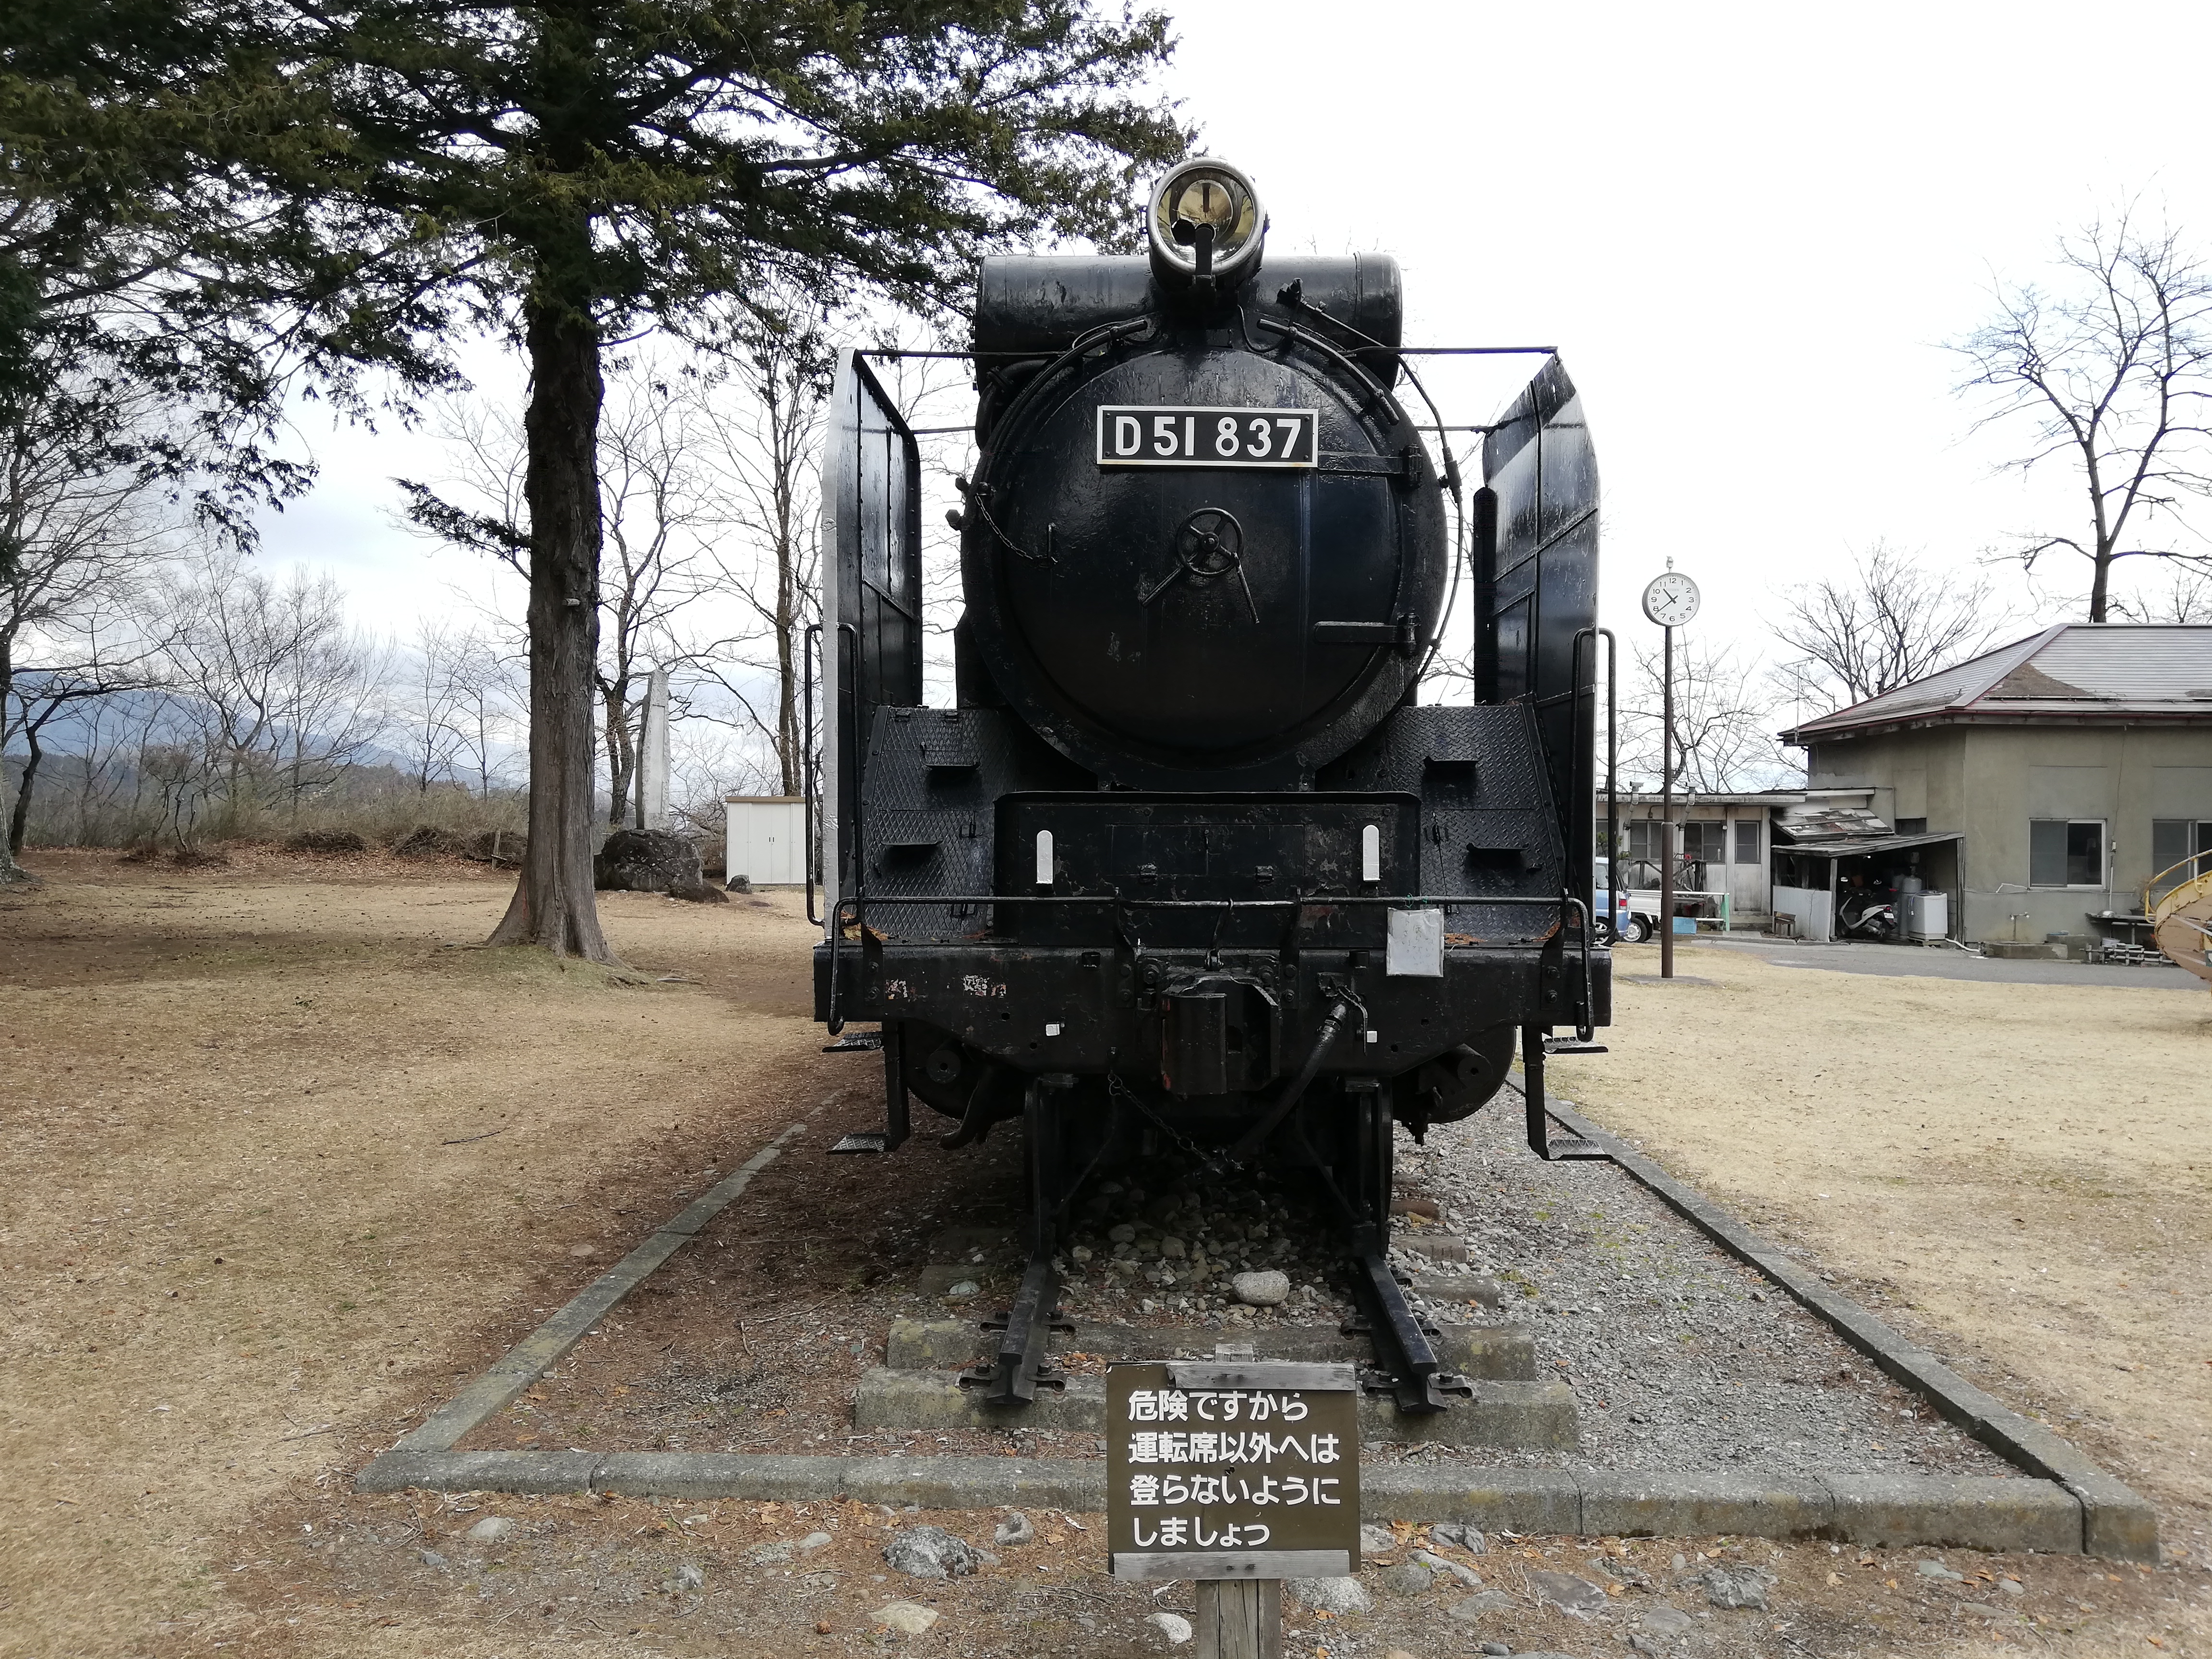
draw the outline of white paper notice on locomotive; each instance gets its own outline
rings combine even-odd
[[[1356,1387],[1352,1365],[1218,1360],[1114,1364],[1108,1374],[1108,1546],[1110,1571],[1119,1578],[1192,1580],[1341,1576],[1355,1571],[1358,1559],[1359,1462]]]
[[[1101,406],[1097,410],[1097,464],[1102,466],[1313,468],[1317,463],[1318,414],[1315,409],[1226,408],[1217,406]]]

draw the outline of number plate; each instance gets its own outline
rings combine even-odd
[[[1097,463],[1103,466],[1313,468],[1316,464],[1318,416],[1315,410],[1109,405],[1097,410]]]

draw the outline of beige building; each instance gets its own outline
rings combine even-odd
[[[1777,885],[1893,879],[1910,864],[1930,890],[1949,893],[1949,934],[1969,941],[2130,939],[2146,884],[2212,842],[2212,626],[2058,625],[1968,662],[1798,726],[1782,736],[1808,751],[1808,791],[1864,791],[1871,816],[1887,825],[1886,846],[1858,855],[1859,871],[1835,860],[1798,859],[1778,844]]]
[[[1714,901],[1726,896],[1730,926],[1763,925],[1771,908],[1771,876],[1775,812],[1805,799],[1803,791],[1720,793],[1683,791],[1674,797],[1673,846],[1678,891]],[[1639,790],[1620,794],[1619,807],[1625,856],[1619,873],[1623,886],[1641,890],[1660,886],[1662,851],[1668,842],[1658,795]],[[1717,902],[1678,906],[1678,914],[1718,917]],[[1607,804],[1601,792],[1595,805],[1598,845],[1605,844]]]

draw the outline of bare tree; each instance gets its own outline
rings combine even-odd
[[[260,809],[282,805],[295,817],[307,797],[328,787],[383,735],[386,720],[379,702],[389,665],[347,622],[343,591],[328,576],[311,577],[300,571],[281,584],[250,567],[235,552],[210,552],[191,576],[165,584],[158,602],[174,626],[164,655],[196,725],[198,745],[208,777],[202,792],[221,802],[222,828],[238,830]]]
[[[1850,574],[1785,589],[1783,619],[1772,628],[1776,637],[1810,660],[1841,703],[1856,703],[1976,655],[1989,646],[2013,619],[2009,608],[1997,600],[1986,574],[1966,580],[1951,573],[1934,573],[1911,556],[1878,542],[1856,560]]]
[[[27,878],[16,861],[40,760],[39,730],[64,706],[96,693],[87,687],[119,684],[126,662],[144,667],[148,653],[133,648],[122,614],[153,570],[173,554],[174,523],[164,509],[165,479],[137,459],[122,434],[161,422],[159,402],[102,387],[82,396],[64,378],[44,404],[0,424],[0,712],[9,733],[24,737],[30,754],[9,814],[9,831],[0,854],[0,885]],[[88,395],[102,402],[106,436],[88,446],[74,408]],[[31,702],[15,695],[18,670],[39,669],[40,697]]]
[[[758,618],[766,660],[750,652],[738,660],[743,666],[773,676],[775,711],[764,716],[751,687],[718,666],[714,677],[773,750],[779,789],[788,797],[803,792],[807,771],[801,692],[805,630],[819,615],[820,429],[833,360],[819,302],[787,292],[769,303],[756,303],[733,330],[733,371],[702,382],[696,404],[703,425],[711,433],[727,518],[746,538],[735,556],[721,556],[721,574]]]
[[[1717,793],[1784,787],[1799,775],[1773,732],[1775,700],[1759,668],[1741,662],[1734,647],[1683,636],[1677,640],[1674,666],[1674,784],[1678,792]],[[1623,769],[1662,785],[1662,656],[1658,650],[1638,648],[1623,716]]]
[[[508,785],[514,760],[526,752],[527,710],[526,661],[519,641],[507,649],[481,630],[472,629],[452,640],[447,680],[458,742],[454,762],[466,777],[473,777],[479,799],[489,799],[495,787]]]
[[[136,595],[119,589],[108,593],[102,609],[76,606],[43,631],[36,661],[15,671],[6,702],[0,704],[0,745],[20,738],[25,750],[6,827],[3,851],[9,861],[20,857],[24,846],[39,777],[46,755],[44,738],[48,727],[63,717],[96,708],[121,693],[146,691],[164,683],[164,641],[149,636],[149,618],[126,602]]]
[[[709,589],[711,568],[703,553],[702,537],[716,515],[708,499],[703,447],[690,422],[690,399],[678,400],[668,384],[656,380],[638,383],[602,417],[599,436],[601,500],[606,541],[601,571],[601,603],[605,618],[598,672],[610,781],[610,823],[623,824],[635,786],[643,717],[641,683],[654,667],[675,670],[720,653],[715,646],[690,642],[679,634],[680,614]]]
[[[2177,625],[2202,625],[2212,623],[2212,571],[2177,567],[2163,591],[2129,597],[2115,597],[2111,608],[2118,616],[2130,623]]]
[[[721,514],[711,495],[706,452],[715,438],[700,425],[688,382],[628,362],[617,366],[629,371],[608,398],[599,433],[599,488],[605,540],[596,598],[602,614],[595,685],[599,703],[599,740],[607,767],[611,822],[620,823],[634,785],[642,708],[638,685],[652,668],[694,669],[726,651],[727,641],[695,640],[688,631],[687,609],[710,590],[715,569],[705,553],[707,537]],[[519,419],[458,398],[442,404],[435,426],[454,462],[449,475],[434,483],[396,479],[406,498],[404,520],[420,533],[496,558],[526,576],[530,534],[522,487],[526,441]]]
[[[2139,228],[2131,208],[2060,240],[2056,286],[1999,285],[1994,317],[1954,347],[1972,367],[1960,392],[1987,394],[1976,428],[1998,422],[2030,430],[2033,446],[2009,465],[2024,473],[2054,458],[2071,460],[2087,498],[2087,523],[2075,532],[2038,531],[2021,535],[2016,555],[2030,570],[2044,554],[2063,550],[2088,566],[2087,620],[2105,623],[2113,609],[2113,568],[2122,559],[2143,558],[2212,568],[2201,539],[2190,545],[2181,511],[2186,499],[2212,494],[2212,461],[2207,461],[2207,398],[2212,398],[2212,276],[2172,228]]]
[[[404,745],[410,775],[418,795],[427,794],[434,782],[451,781],[459,768],[466,739],[466,709],[459,660],[465,647],[465,637],[448,623],[423,619],[418,623],[415,641],[405,649],[392,700],[404,731],[394,742]]]

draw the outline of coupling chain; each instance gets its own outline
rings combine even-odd
[[[1218,1150],[1202,1147],[1185,1133],[1174,1127],[1143,1102],[1141,1098],[1124,1083],[1117,1073],[1109,1071],[1107,1075],[1109,1094],[1126,1100],[1204,1170],[1214,1171],[1243,1167]]]

